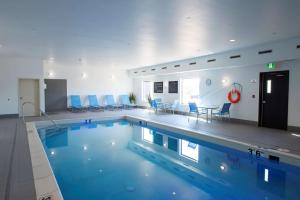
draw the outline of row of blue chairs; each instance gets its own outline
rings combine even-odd
[[[136,107],[136,105],[131,103],[130,104],[129,96],[127,95],[120,95],[120,104],[117,104],[115,100],[113,95],[105,95],[104,97],[105,105],[100,105],[98,99],[96,95],[89,95],[87,96],[88,98],[89,105],[86,107],[82,105],[81,101],[81,97],[78,95],[71,95],[70,97],[71,101],[70,110],[74,112],[79,111],[84,111],[88,110],[93,111],[103,111],[106,109],[114,110],[119,109],[128,109]]]

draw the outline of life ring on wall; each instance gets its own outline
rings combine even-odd
[[[233,89],[228,93],[227,97],[230,102],[234,104],[238,103],[239,102],[241,98],[241,94],[239,90],[235,89]]]

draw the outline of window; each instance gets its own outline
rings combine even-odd
[[[149,130],[151,129],[143,128],[142,126],[142,139],[147,142],[153,143],[153,133]]]
[[[148,102],[148,96],[150,95],[152,98],[153,94],[153,83],[150,81],[143,81],[142,86],[142,101],[144,102]]]
[[[271,94],[271,87],[272,83],[271,80],[268,80],[267,83],[267,93],[270,94]]]
[[[199,156],[199,145],[186,140],[181,140],[181,152],[180,152],[182,156],[184,156],[197,162],[198,162]]]
[[[187,104],[190,102],[194,102],[198,104],[200,103],[199,93],[199,89],[200,79],[196,78],[192,78],[194,79],[183,79],[182,82],[182,86],[181,101],[183,104]]]

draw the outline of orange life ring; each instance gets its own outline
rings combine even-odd
[[[228,100],[232,103],[235,104],[239,102],[241,98],[241,94],[239,90],[235,89],[234,89],[230,91],[227,96]],[[235,97],[236,98],[233,98],[233,94]]]

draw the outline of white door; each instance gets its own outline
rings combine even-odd
[[[39,80],[31,79],[19,79],[19,116],[37,116],[40,114],[39,109],[40,105],[39,104]]]

